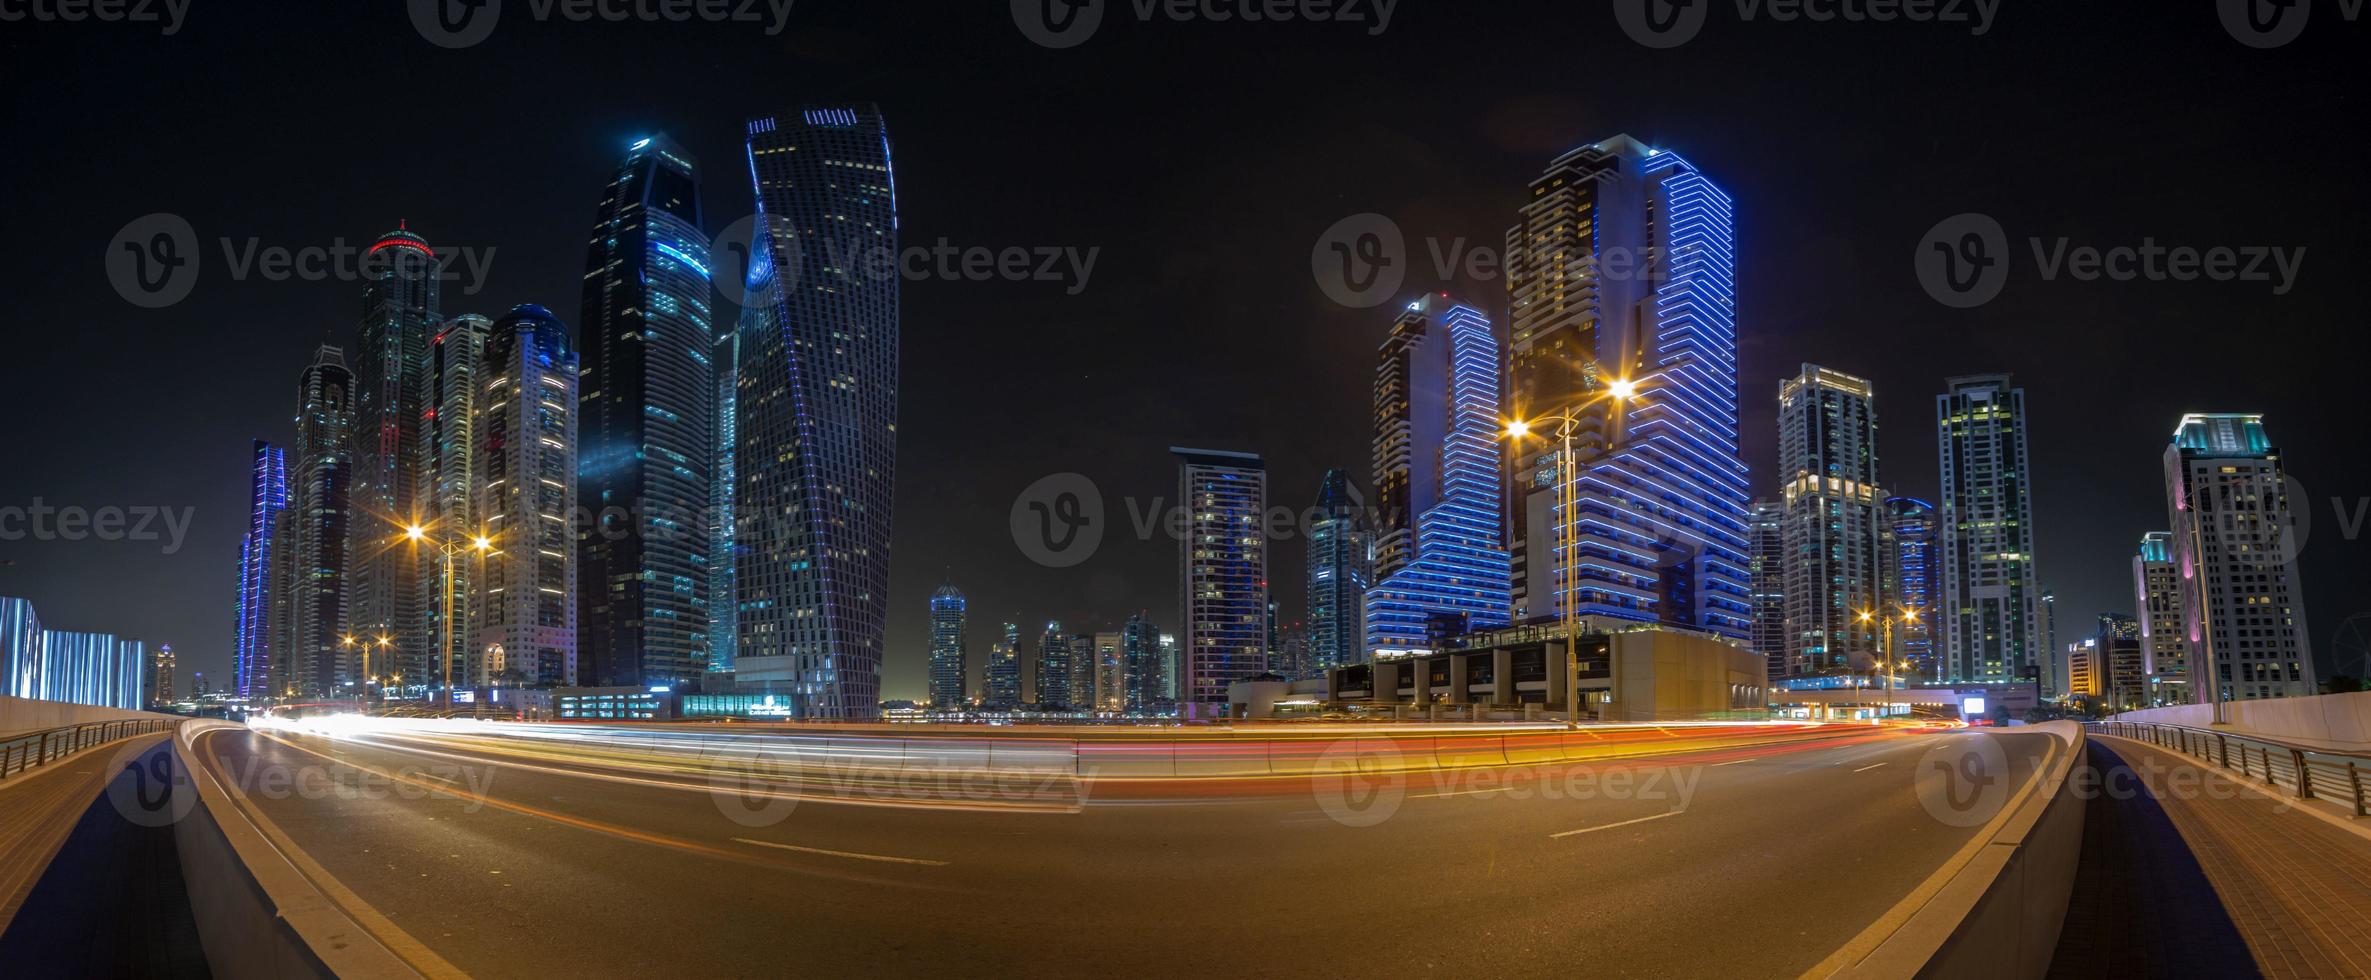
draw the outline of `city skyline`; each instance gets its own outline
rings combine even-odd
[[[1078,470],[1096,478],[1123,524],[1122,496],[1166,497],[1168,443],[1256,448],[1272,461],[1272,500],[1305,501],[1325,468],[1357,464],[1363,380],[1336,360],[1375,339],[1372,311],[1340,310],[1307,282],[1301,255],[1329,222],[1362,209],[1394,215],[1418,256],[1458,234],[1488,243],[1542,160],[1601,133],[1645,130],[1720,176],[1740,204],[1740,250],[1783,268],[1742,267],[1741,390],[1760,392],[1806,357],[1872,380],[1897,401],[1884,449],[1900,493],[1933,498],[1931,446],[1921,445],[1914,406],[1953,373],[2010,370],[2034,394],[2037,506],[2050,580],[2071,622],[2128,607],[2129,541],[2164,524],[2153,458],[2171,424],[2189,410],[2261,410],[2282,432],[2296,472],[2313,490],[2315,524],[2302,579],[2319,622],[2351,616],[2363,576],[2335,557],[2353,546],[2329,498],[2353,499],[2364,473],[2303,396],[2320,365],[2284,383],[2210,375],[2106,403],[2084,389],[2100,370],[2167,371],[2178,359],[2097,340],[2119,323],[2165,323],[2169,348],[2235,309],[2262,310],[2267,330],[2327,321],[2321,255],[2346,253],[2308,228],[2221,205],[2194,220],[2198,241],[2286,238],[2315,248],[2299,292],[2271,305],[2235,286],[2018,281],[1998,302],[1970,314],[1941,309],[1921,292],[1904,267],[1920,233],[1945,215],[1972,208],[1995,212],[2018,233],[2100,240],[2155,227],[2131,215],[2164,196],[2156,175],[2095,202],[2104,232],[2051,223],[2051,210],[2077,212],[2077,195],[2018,177],[1991,177],[1949,201],[1889,185],[1827,220],[1786,202],[1791,181],[1837,187],[1816,165],[1755,157],[1770,128],[1721,114],[1738,96],[1694,85],[1589,104],[1480,102],[1489,121],[1441,130],[1345,198],[1282,208],[1273,234],[1183,234],[1187,291],[1161,286],[1154,249],[1083,215],[1027,220],[1060,200],[1046,180],[1018,181],[1012,202],[950,200],[975,179],[953,166],[959,135],[1012,117],[963,123],[917,77],[839,93],[888,100],[901,122],[901,177],[934,197],[908,220],[921,241],[1109,244],[1097,281],[1074,297],[1058,286],[928,281],[909,285],[935,345],[909,347],[906,388],[937,391],[969,364],[1019,365],[986,339],[946,333],[983,294],[1014,303],[1011,323],[1057,342],[1017,345],[1070,386],[1061,402],[1031,396],[1015,440],[989,455],[951,431],[951,395],[922,393],[904,447],[984,475],[981,499],[918,515],[902,509],[892,609],[912,608],[952,563],[984,615],[1117,621],[1128,609],[1168,607],[1170,543],[1123,536],[1081,569],[1043,570],[1012,547],[1002,514],[1019,489],[1043,474]],[[359,177],[308,216],[232,182],[234,212],[207,203],[143,152],[93,168],[119,185],[148,187],[79,245],[25,258],[127,330],[155,330],[164,361],[208,365],[204,322],[258,322],[281,337],[239,344],[255,396],[232,388],[210,408],[166,423],[97,411],[94,444],[141,443],[149,427],[171,432],[155,459],[209,488],[237,484],[238,446],[285,435],[286,379],[320,339],[347,347],[355,283],[233,283],[207,277],[185,305],[158,313],[128,308],[88,268],[111,229],[150,210],[186,213],[208,238],[208,277],[225,272],[215,237],[299,246],[388,225],[399,215],[432,240],[504,245],[479,293],[446,308],[487,311],[574,296],[590,200],[630,140],[665,129],[707,159],[736,157],[741,114],[805,100],[793,91],[757,92],[715,112],[674,113],[621,95],[654,77],[638,70],[554,110],[568,119],[550,158],[509,163],[489,151],[513,135],[484,121],[515,98],[475,77],[497,105],[456,117],[449,137],[471,162],[464,174],[433,176],[424,153],[400,181],[366,187]],[[221,570],[245,529],[244,488],[200,490],[191,542],[167,561],[128,546],[79,553],[62,543],[13,543],[4,584],[51,607],[99,609],[105,582],[121,581],[168,596],[119,629],[176,643],[185,669],[231,677]],[[1308,432],[1274,430],[1240,407],[1189,417],[1121,382],[1097,340],[1119,310],[1207,289],[1213,267],[1250,296],[1175,304],[1162,323],[1224,324],[1226,312],[1283,339],[1277,371],[1313,384]],[[1864,112],[1827,106],[1808,115],[1805,139],[1870,140],[1841,173],[1866,175],[1866,154],[1955,173],[1977,135],[2011,132],[2010,119],[1979,109],[1966,136],[1935,145],[1852,129]],[[118,500],[135,490],[77,448],[35,433],[26,452],[55,473],[15,484],[11,498]],[[917,695],[920,627],[890,617],[884,697]],[[1767,491],[1771,408],[1745,397],[1739,421],[1756,491]],[[1131,440],[1080,430],[1069,420],[1077,403],[1120,406]],[[1243,391],[1276,375],[1214,371],[1209,354],[1187,350],[1179,368]],[[1183,188],[1147,202],[1132,223],[1186,229]],[[2153,159],[2060,122],[2039,131],[2114,159]],[[68,348],[63,338],[36,343],[27,370],[54,368]],[[1159,101],[1157,112],[1182,124],[1221,118],[1219,112]],[[1280,151],[1311,161],[1338,153],[1264,131]],[[10,396],[19,410],[79,397],[35,388]],[[1768,245],[1783,228],[1821,244],[1798,256]],[[1299,576],[1276,574],[1285,609],[1298,608]],[[1280,542],[1271,570],[1299,567],[1297,542]],[[1916,356],[1874,349],[1906,335],[1921,339]],[[710,194],[710,211],[738,215],[747,202]],[[930,480],[901,476],[900,499],[929,491]],[[2071,315],[2101,326],[2072,334],[2050,328]],[[1455,106],[1418,100],[1416,114],[1446,119]],[[1443,283],[1488,299],[1502,283]],[[1621,68],[1645,56],[1611,47],[1602,54]],[[256,312],[225,315],[223,302],[253,299]],[[1852,305],[1820,296],[1854,283]],[[1247,208],[1285,204],[1255,189]],[[153,387],[168,379],[143,366],[139,380]],[[944,558],[915,543],[947,542]],[[1028,433],[1072,433],[1070,444]]]

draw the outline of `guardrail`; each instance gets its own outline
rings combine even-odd
[[[113,721],[85,723],[42,730],[12,737],[0,743],[0,780],[66,757],[87,748],[138,735],[166,731],[181,723],[179,719],[127,719]]]
[[[2147,742],[2288,791],[2300,799],[2324,799],[2346,803],[2356,817],[2371,816],[2371,797],[2366,797],[2366,783],[2371,781],[2371,755],[2339,752],[2266,737],[2149,722],[2104,721],[2095,724],[2105,733]]]

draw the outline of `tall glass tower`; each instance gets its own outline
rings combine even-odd
[[[1511,308],[1508,409],[1517,420],[1577,411],[1589,422],[1576,438],[1579,513],[1557,516],[1559,446],[1526,439],[1509,459],[1515,604],[1523,619],[1557,615],[1558,520],[1575,524],[1578,576],[1571,599],[1580,614],[1669,623],[1745,639],[1753,616],[1747,540],[1748,473],[1739,455],[1733,220],[1729,195],[1678,154],[1618,136],[1561,154],[1530,185],[1529,198],[1507,236],[1506,269]],[[1637,383],[1636,397],[1621,401],[1606,396],[1624,381]]]
[[[929,600],[929,629],[931,641],[929,665],[929,697],[931,706],[944,709],[962,707],[967,698],[967,604],[963,593],[950,583],[937,589]]]
[[[341,642],[351,628],[349,584],[354,563],[350,561],[350,529],[353,522],[352,482],[355,468],[356,380],[338,347],[323,345],[302,375],[288,510],[294,555],[287,578],[292,607],[289,612],[292,670],[284,672],[288,689],[307,696],[341,696],[359,693],[359,660]]]
[[[1364,595],[1364,652],[1383,658],[1427,651],[1432,623],[1443,618],[1455,619],[1457,634],[1506,626],[1510,602],[1510,569],[1502,517],[1500,347],[1488,321],[1475,309],[1439,293],[1411,302],[1397,318],[1381,348],[1374,386],[1373,482],[1378,500],[1374,584]]]
[[[1316,517],[1311,523],[1307,542],[1306,625],[1311,670],[1320,671],[1364,661],[1368,655],[1364,640],[1364,595],[1372,584],[1372,537],[1364,500],[1344,469],[1331,469],[1324,475],[1312,512]]]
[[[485,559],[477,628],[470,653],[477,661],[472,672],[503,684],[575,685],[582,682],[576,642],[578,566],[569,516],[578,508],[578,362],[565,325],[542,306],[520,305],[493,324],[486,342],[477,437],[482,470],[475,510],[497,545]]]
[[[708,669],[730,672],[736,667],[737,598],[735,490],[737,425],[736,421],[738,329],[733,318],[719,317],[711,350],[715,395],[709,520],[710,524]]]
[[[1034,703],[1041,709],[1076,707],[1072,699],[1071,660],[1069,642],[1058,621],[1048,621],[1040,637],[1035,670]]]
[[[876,717],[888,588],[896,450],[899,307],[898,278],[868,261],[840,261],[843,256],[895,255],[898,238],[890,146],[880,112],[870,105],[808,109],[749,121],[746,147],[764,232],[749,265],[758,314],[744,319],[739,354],[735,511],[751,517],[736,530],[738,612],[736,666],[740,688],[783,694],[799,718],[864,719]]]
[[[1944,602],[1932,620],[1945,642],[1943,682],[1958,683],[2040,679],[2046,690],[2056,687],[2043,670],[2058,657],[2045,649],[2041,585],[2036,560],[2024,392],[2005,374],[1953,377],[1936,401],[1942,495],[1940,510],[1941,563],[1937,571]]]
[[[419,427],[426,388],[422,378],[429,341],[443,322],[436,258],[427,242],[400,226],[377,239],[365,255],[366,282],[355,364],[356,406],[356,460],[353,490],[356,518],[350,527],[354,552],[350,621],[358,631],[388,636],[394,645],[388,658],[372,657],[373,672],[416,678],[425,675],[434,634],[424,614],[420,576],[435,558],[433,550],[403,541],[403,528],[426,519],[416,498],[421,466]]]
[[[285,449],[257,439],[252,446],[250,526],[241,543],[239,590],[234,653],[234,684],[238,696],[254,698],[278,694],[272,687],[275,653],[270,625],[274,608],[273,586],[276,549],[282,546],[276,539],[281,522],[279,515],[289,502]]]
[[[475,437],[483,352],[493,322],[480,314],[461,314],[447,321],[429,341],[422,371],[423,407],[418,426],[419,481],[415,494],[422,525],[436,530],[432,542],[464,540],[489,531],[477,517],[474,500],[479,473],[478,448]],[[442,687],[448,672],[456,686],[468,686],[477,680],[465,668],[473,632],[478,555],[472,551],[446,564],[436,548],[423,547],[430,561],[420,576],[420,606],[433,651],[420,685]]]
[[[1787,641],[1786,630],[1784,519],[1785,507],[1780,501],[1764,498],[1752,502],[1749,522],[1750,566],[1753,600],[1751,646],[1755,653],[1765,659],[1769,677],[1784,677],[1792,663],[1791,646]]]
[[[605,190],[588,245],[580,319],[582,372],[579,492],[594,518],[578,531],[581,558],[578,627],[580,669],[597,685],[669,685],[692,681],[708,666],[716,382],[709,254],[701,218],[697,169],[690,153],[662,134],[633,142]]]
[[[1190,719],[1224,715],[1230,683],[1266,671],[1268,607],[1267,542],[1262,524],[1266,510],[1266,473],[1263,459],[1254,454],[1172,447],[1180,462],[1179,505],[1185,509],[1186,522],[1180,543],[1180,619],[1183,627],[1182,670],[1178,698],[1181,714]]]
[[[1013,622],[1004,622],[1000,633],[1001,639],[992,646],[984,673],[984,703],[993,708],[1010,709],[1017,707],[1022,703],[1021,683],[1020,626]]]
[[[1159,634],[1150,621],[1148,611],[1139,611],[1128,618],[1120,633],[1125,679],[1125,710],[1131,713],[1145,713],[1154,710],[1165,698]]]
[[[1940,612],[1934,572],[1938,563],[1936,509],[1932,503],[1911,497],[1889,497],[1885,502],[1890,561],[1888,595],[1916,616],[1912,622],[1897,624],[1895,638],[1897,656],[1912,663],[1911,671],[1918,677],[1931,680],[1938,676],[1939,665],[1933,640],[1933,626]]]
[[[1881,622],[1862,622],[1861,613],[1886,614],[1884,526],[1873,388],[1868,380],[1805,363],[1799,375],[1781,383],[1779,402],[1779,447],[1787,676],[1865,665],[1880,657]]]

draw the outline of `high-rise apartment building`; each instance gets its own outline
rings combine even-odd
[[[1092,708],[1096,713],[1117,713],[1126,710],[1128,698],[1123,634],[1116,632],[1098,632],[1091,636],[1092,665],[1091,678],[1093,687]]]
[[[1504,546],[1500,346],[1489,322],[1476,310],[1438,293],[1415,300],[1398,316],[1382,346],[1374,383],[1373,481],[1378,507],[1373,584],[1364,596],[1365,653],[1389,658],[1429,651],[1428,623],[1440,617],[1462,621],[1461,633],[1506,626],[1511,598],[1509,558]]]
[[[755,315],[743,319],[736,404],[737,670],[740,686],[782,694],[799,718],[864,719],[876,716],[888,589],[897,423],[899,278],[868,257],[897,254],[897,216],[889,140],[876,107],[809,108],[748,122],[746,147],[763,229],[749,277]]]
[[[274,574],[280,546],[281,514],[290,502],[285,450],[260,439],[252,444],[249,525],[241,543],[233,660],[236,693],[241,697],[258,698],[274,695],[275,657],[286,653],[276,649],[272,625],[275,608],[274,587],[280,584]],[[152,686],[152,690],[162,689],[169,695],[169,686]]]
[[[171,705],[175,699],[176,656],[171,644],[158,644],[150,653],[147,700],[150,707],[163,707]]]
[[[951,584],[945,584],[934,591],[929,601],[929,699],[932,707],[946,709],[961,708],[968,702],[967,603],[963,593]]]
[[[699,176],[691,154],[663,134],[634,141],[605,189],[588,244],[580,316],[582,364],[580,494],[592,517],[580,530],[579,656],[584,669],[600,685],[671,685],[693,681],[709,665],[713,486],[717,391],[709,255],[699,202]]]
[[[1507,408],[1518,421],[1575,413],[1586,422],[1575,437],[1576,473],[1559,475],[1560,441],[1534,438],[1517,442],[1509,455],[1514,600],[1519,619],[1556,615],[1560,538],[1578,541],[1572,601],[1579,614],[1668,623],[1745,639],[1753,616],[1747,536],[1747,470],[1739,455],[1734,222],[1728,195],[1679,154],[1618,136],[1559,155],[1530,185],[1529,198],[1506,238],[1506,277],[1512,309]],[[1559,483],[1577,479],[1578,511],[1558,515]]]
[[[1933,626],[1939,613],[1935,574],[1939,557],[1936,551],[1937,527],[1935,505],[1923,500],[1897,496],[1885,500],[1888,568],[1885,592],[1896,606],[1895,657],[1911,664],[1910,670],[1919,679],[1934,680],[1940,675],[1934,641]]]
[[[2171,531],[2153,531],[2143,534],[2132,562],[2136,622],[2140,628],[2145,672],[2149,682],[2148,701],[2152,705],[2193,703],[2189,688],[2190,645],[2184,628],[2181,580],[2174,558],[2175,548]]]
[[[1001,639],[992,645],[984,674],[984,703],[992,708],[1009,709],[1023,704],[1020,626],[1015,622],[1002,623]]]
[[[1786,627],[1784,521],[1785,507],[1780,501],[1766,498],[1754,501],[1748,513],[1749,569],[1753,600],[1751,648],[1767,662],[1769,677],[1785,677],[1792,663],[1791,646],[1787,641]]]
[[[1872,385],[1867,380],[1807,363],[1798,376],[1781,383],[1778,413],[1785,609],[1786,674],[1791,676],[1862,667],[1884,657],[1880,617],[1893,615],[1884,587],[1886,566],[1884,500],[1877,450],[1877,426]]]
[[[1265,530],[1266,476],[1264,461],[1256,454],[1172,447],[1180,462],[1179,506],[1185,509],[1180,547],[1180,614],[1183,658],[1178,699],[1181,713],[1190,719],[1226,714],[1228,685],[1266,670],[1268,584]]]
[[[735,472],[737,430],[736,413],[737,353],[740,345],[736,319],[718,316],[711,352],[715,393],[709,524],[709,670],[726,671],[735,670],[737,643]]]
[[[2038,678],[2055,655],[2046,653],[2035,545],[2024,389],[2015,387],[2006,373],[1952,378],[1936,403],[1941,492],[1939,526],[1941,561],[1937,570],[1943,602],[1932,623],[1944,645],[1942,681],[1954,683],[2000,682]],[[2045,678],[2045,694],[2057,684]]]
[[[1073,700],[1072,663],[1069,638],[1063,633],[1060,621],[1049,621],[1040,637],[1036,664],[1034,704],[1042,709],[1064,709],[1077,707],[1078,703]]]
[[[338,347],[323,345],[301,376],[287,515],[292,556],[285,590],[293,602],[287,618],[291,669],[285,673],[282,693],[321,697],[358,694],[360,654],[342,642],[351,630],[349,599],[351,530],[355,522],[351,492],[355,466],[356,382]]]
[[[1163,688],[1162,651],[1159,632],[1152,625],[1147,611],[1140,611],[1130,616],[1120,632],[1125,690],[1124,709],[1132,713],[1144,713],[1153,711],[1168,698]]]
[[[423,416],[423,372],[428,344],[442,323],[437,257],[420,236],[401,227],[380,237],[366,252],[364,301],[355,360],[355,459],[352,501],[349,621],[358,633],[391,638],[391,650],[373,656],[373,673],[423,677],[433,644],[422,604],[420,577],[433,560],[433,552],[406,541],[403,531],[424,519],[416,499],[421,467],[419,426]]]
[[[2258,414],[2227,413],[2184,415],[2163,458],[2174,563],[2183,573],[2183,631],[2191,640],[2200,669],[2218,686],[2222,701],[2307,696],[2319,691],[2297,570],[2302,544],[2295,509],[2307,502],[2293,498],[2282,457]]]
[[[418,487],[414,490],[420,526],[428,532],[424,541],[405,546],[420,548],[428,562],[419,578],[421,617],[431,639],[430,673],[421,683],[442,688],[448,672],[455,687],[471,686],[477,679],[468,669],[475,618],[480,553],[474,550],[459,551],[449,563],[441,553],[445,546],[471,541],[490,532],[477,517],[476,501],[480,472],[476,429],[485,343],[493,322],[482,315],[462,314],[445,321],[428,343],[421,373],[423,407],[417,429]]]
[[[477,431],[481,481],[474,509],[497,546],[484,559],[477,629],[471,645],[476,675],[501,684],[574,685],[580,683],[576,631],[578,572],[571,516],[577,511],[578,364],[565,324],[541,306],[521,305],[493,324],[486,341]]]
[[[2111,709],[2117,711],[2148,707],[2144,643],[2141,627],[2134,616],[2116,613],[2103,613],[2098,616],[2098,626],[2095,636],[2102,673],[2102,693]]]

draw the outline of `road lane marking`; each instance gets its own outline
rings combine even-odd
[[[1889,763],[1879,763],[1853,770],[1854,773],[1865,772],[1873,769],[1883,767]]]
[[[1709,764],[1707,768],[1742,764],[1757,760],[1750,759],[1742,759],[1725,762]]]
[[[735,842],[790,851],[871,861],[898,863],[927,866],[948,866],[949,861],[901,857],[826,849],[736,837],[731,839]]]
[[[1508,792],[1507,787],[1490,787],[1488,788],[1438,792],[1429,794],[1422,794],[1411,797],[1417,799],[1440,798],[1488,793],[1499,793]]]
[[[1549,835],[1552,839],[1573,836],[1626,826],[1683,814],[1686,810],[1673,810],[1662,813],[1604,825],[1556,833]]]

